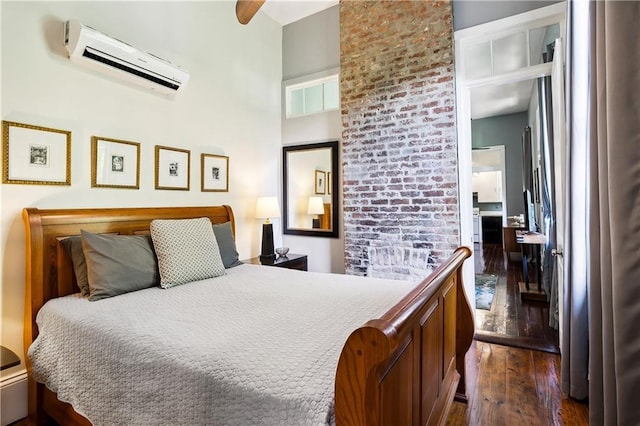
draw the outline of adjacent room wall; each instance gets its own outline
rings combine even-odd
[[[340,19],[338,6],[336,5],[287,25],[283,27],[282,51],[283,81],[338,67],[340,59]]]
[[[505,145],[506,185],[506,197],[507,207],[505,212],[508,217],[525,213],[522,192],[523,188],[522,175],[522,137],[528,118],[527,112],[523,112],[480,119],[472,120],[472,147],[477,148],[489,146]]]
[[[479,0],[452,0],[453,14],[453,25],[455,31],[515,15],[560,2],[562,0],[525,0],[513,1],[495,0],[491,1]]]
[[[22,333],[25,269],[25,235],[20,211],[25,207],[52,208],[137,206],[177,206],[230,204],[235,212],[238,250],[242,259],[260,254],[260,221],[254,218],[256,196],[278,194],[281,137],[280,92],[282,77],[281,26],[263,14],[258,14],[247,27],[236,23],[234,2],[1,2],[2,74],[1,119],[72,131],[71,186],[2,185],[1,231],[2,327],[1,344],[22,355]],[[172,101],[77,66],[68,60],[62,43],[63,20],[74,18],[175,63],[190,71],[191,79],[184,92]],[[93,135],[139,142],[141,147],[140,190],[91,188],[90,146]],[[154,190],[154,148],[155,144],[191,150],[190,191]],[[222,154],[230,157],[229,193],[200,192],[200,153]]]
[[[339,10],[337,5],[283,27],[282,53],[283,57],[283,78],[285,82],[309,80],[309,75],[316,79],[339,71],[340,51],[339,39],[340,29]],[[341,139],[341,128],[340,111],[336,110],[289,119],[285,119],[284,84],[283,82],[282,145],[300,144]],[[342,218],[341,209],[339,207],[340,223],[340,234],[338,239],[330,238],[283,235],[283,244],[289,247],[292,253],[302,253],[308,255],[309,270],[314,271],[344,273]],[[341,207],[341,194],[338,198]]]
[[[348,1],[340,3],[341,41],[341,101],[342,109],[346,272],[352,274],[416,279],[415,275],[424,275],[425,266],[438,264],[446,258],[459,243],[459,226],[457,180],[457,158],[454,109],[453,31],[451,5],[447,2],[368,2]]]

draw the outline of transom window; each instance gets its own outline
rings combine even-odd
[[[339,86],[338,73],[324,78],[286,86],[286,118],[291,118],[323,112],[339,108]]]

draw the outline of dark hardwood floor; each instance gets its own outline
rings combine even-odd
[[[476,336],[465,359],[468,404],[453,402],[446,425],[589,425],[588,405],[562,394],[560,382],[560,360],[557,331],[548,326],[549,308],[547,302],[521,301],[517,283],[523,280],[521,259],[508,259],[500,244],[474,244],[476,273],[497,275],[498,279],[491,310],[476,309]]]
[[[476,339],[487,342],[557,353],[559,352],[557,331],[549,326],[549,304],[545,302],[521,300],[517,283],[523,280],[522,264],[519,258],[509,259],[504,251],[501,244],[475,244],[474,246],[475,258],[475,272],[483,274],[493,274],[498,276],[494,299],[490,310],[476,309]],[[530,282],[536,282],[534,268],[530,268]]]
[[[560,386],[560,356],[552,353],[474,341],[466,357],[467,391],[468,403],[453,402],[446,424],[452,426],[470,425],[589,425],[588,405],[563,395]]]

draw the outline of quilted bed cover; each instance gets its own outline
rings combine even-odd
[[[151,288],[93,302],[76,295],[50,300],[38,313],[39,335],[29,350],[34,377],[96,425],[321,425],[333,423],[334,378],[340,353],[349,334],[370,319],[381,316],[415,285],[407,282],[308,272],[253,265],[243,265],[227,270],[225,276],[191,283],[169,289]]]

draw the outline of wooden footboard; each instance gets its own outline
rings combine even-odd
[[[379,319],[370,321],[352,333],[345,344],[338,365],[335,384],[335,409],[337,425],[419,425],[444,424],[451,403],[456,393],[459,399],[465,400],[464,356],[469,348],[473,337],[473,315],[464,291],[462,280],[462,263],[472,253],[467,247],[458,248],[451,258],[438,268],[414,290]]]

